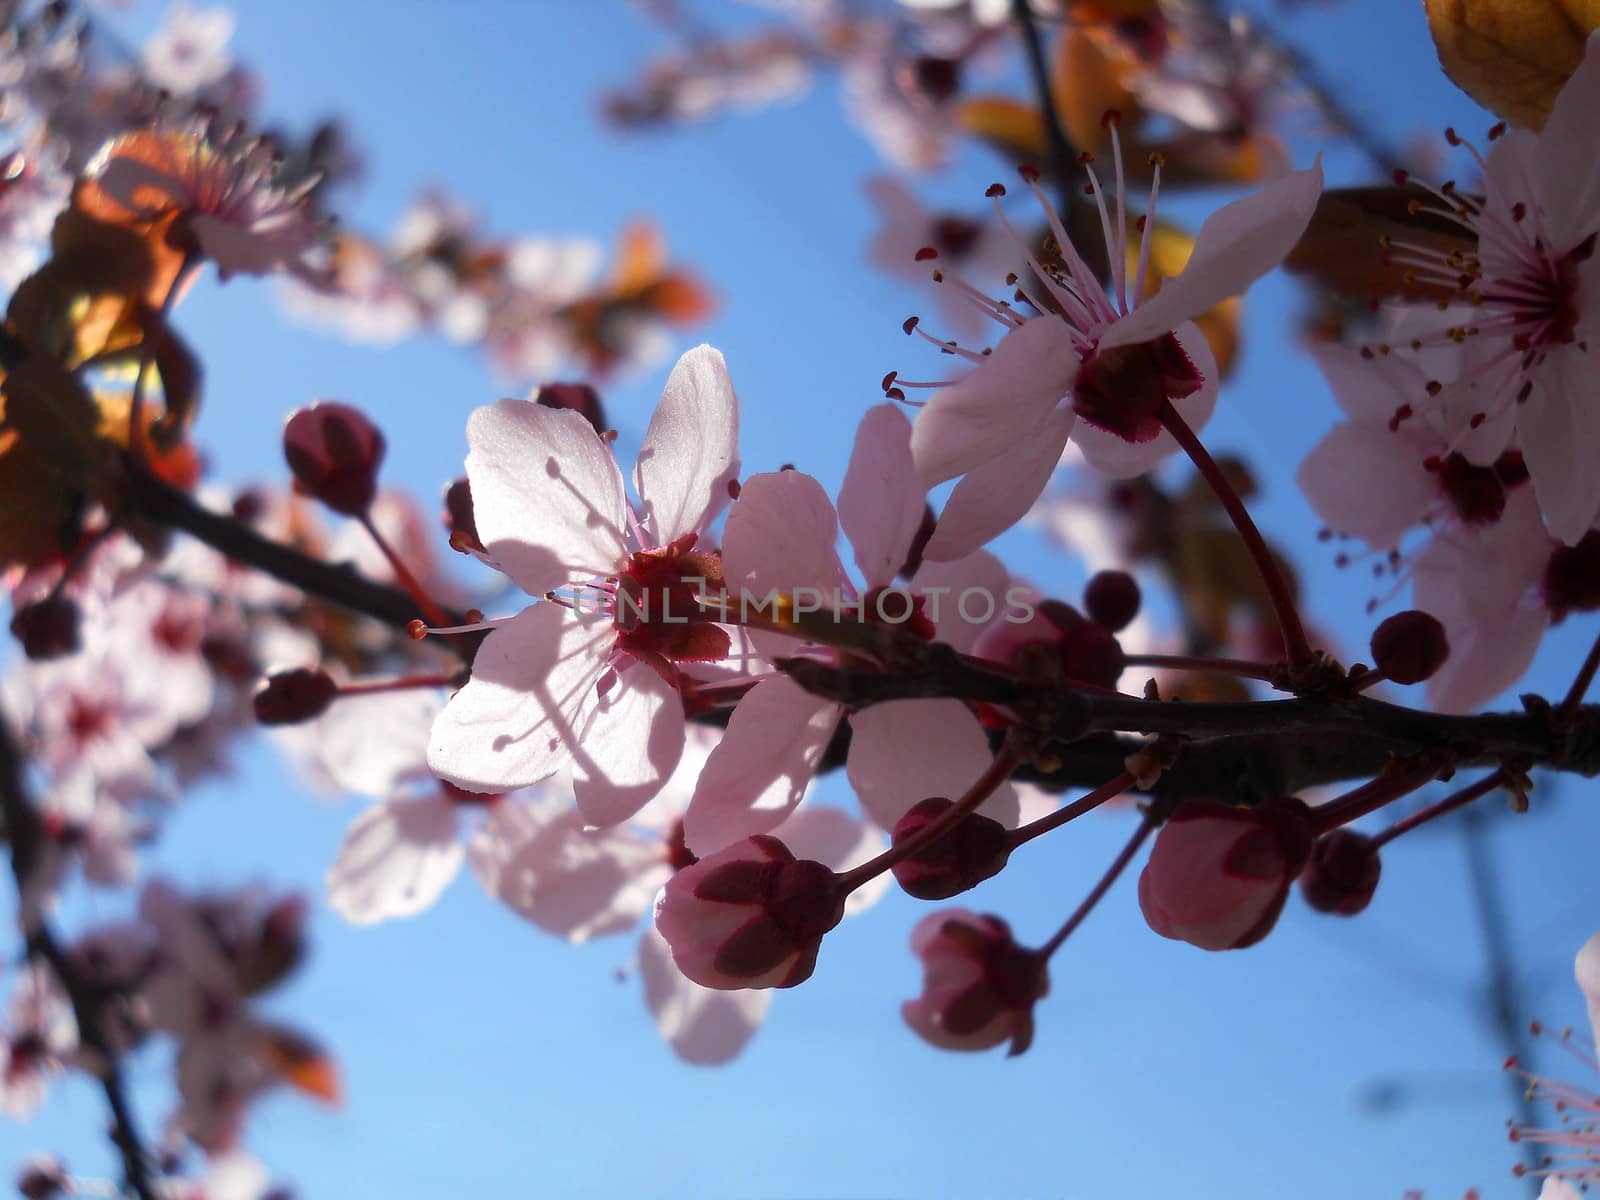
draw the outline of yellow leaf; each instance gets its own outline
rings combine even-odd
[[[65,554],[78,540],[81,518],[89,500],[102,489],[107,465],[103,447],[94,435],[100,415],[80,384],[56,362],[44,354],[29,354],[13,365],[0,387],[0,566],[41,564]]]
[[[963,130],[979,138],[1003,154],[1019,161],[1038,162],[1044,158],[1047,143],[1043,119],[1037,109],[1010,99],[998,97],[979,97],[964,101],[956,111],[957,122]]]
[[[1151,232],[1145,282],[1145,295],[1154,295],[1164,281],[1180,273],[1186,264],[1194,246],[1193,238],[1187,231],[1158,220]],[[1237,358],[1242,300],[1237,297],[1223,301],[1196,319],[1216,358],[1220,376],[1225,378],[1231,373]],[[1140,249],[1138,241],[1130,238],[1127,257],[1127,270],[1130,278],[1137,272]]]
[[[1536,130],[1543,126],[1558,92],[1581,60],[1586,36],[1600,26],[1600,0],[1423,0],[1441,66],[1453,82],[1484,107],[1514,123]]]

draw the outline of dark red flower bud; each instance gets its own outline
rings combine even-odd
[[[1410,610],[1394,615],[1382,622],[1371,636],[1370,649],[1376,667],[1397,684],[1413,684],[1431,678],[1445,662],[1449,654],[1449,644],[1443,625],[1430,614],[1417,610]]]
[[[50,596],[22,606],[14,612],[10,628],[29,659],[44,660],[74,654],[80,647],[78,606],[66,596]]]
[[[17,1186],[20,1194],[28,1200],[51,1200],[68,1194],[73,1181],[63,1161],[52,1156],[38,1155],[23,1164],[17,1176]]]
[[[1009,855],[1006,829],[998,822],[978,814],[969,814],[940,838],[892,867],[893,875],[907,894],[924,901],[950,898],[997,874],[1006,865]],[[892,835],[892,843],[898,847],[955,806],[951,800],[934,796],[918,803],[896,822]]]
[[[1349,916],[1363,911],[1371,901],[1381,874],[1381,861],[1378,847],[1371,837],[1341,828],[1318,840],[1300,882],[1303,896],[1308,904],[1318,911]]]
[[[1039,606],[1039,610],[1059,632],[1059,653],[1062,669],[1069,678],[1103,688],[1114,688],[1126,664],[1125,654],[1114,634],[1103,625],[1088,619],[1069,605],[1056,601],[1046,601]]]
[[[596,390],[587,383],[550,383],[537,388],[533,396],[534,401],[543,407],[576,411],[586,419],[598,433],[604,434],[609,429],[601,401]]]
[[[1543,582],[1543,593],[1548,606],[1557,619],[1572,611],[1591,611],[1600,608],[1600,531],[1591,530],[1575,546],[1563,546],[1556,550],[1547,565]]]
[[[381,432],[356,408],[335,402],[321,401],[292,413],[284,429],[284,452],[298,492],[316,498],[335,511],[348,515],[364,515],[375,496],[378,471],[385,453],[385,440]]]
[[[464,477],[452,481],[446,488],[443,495],[443,523],[448,532],[451,546],[459,551],[482,550],[482,545],[476,528],[474,507],[469,481]]]
[[[777,838],[763,835],[747,838],[678,870],[664,888],[656,909],[656,928],[667,942],[680,972],[700,986],[725,990],[795,986],[812,975],[823,936],[841,921],[847,896],[836,874],[818,861],[797,860]]]
[[[252,708],[258,722],[265,725],[293,724],[312,719],[327,710],[338,691],[338,686],[328,674],[320,669],[303,667],[273,672],[264,678],[252,698]]]
[[[1141,604],[1141,594],[1139,586],[1132,576],[1121,570],[1100,571],[1089,580],[1084,593],[1085,608],[1090,619],[1114,633],[1121,631],[1137,617]]]

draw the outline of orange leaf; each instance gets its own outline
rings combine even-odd
[[[962,129],[982,140],[1003,154],[1018,161],[1039,162],[1048,151],[1043,119],[1037,109],[1009,99],[998,97],[981,97],[964,101],[957,110],[956,119]]]
[[[666,250],[664,240],[658,228],[648,220],[629,223],[622,232],[612,273],[612,289],[618,296],[625,297],[643,290],[658,280],[666,267]]]
[[[1122,113],[1122,130],[1132,130],[1144,116],[1130,86],[1140,67],[1111,40],[1097,37],[1086,28],[1067,27],[1057,39],[1054,50],[1051,89],[1067,138],[1080,150],[1098,154],[1110,151],[1110,138],[1103,119],[1109,109]]]
[[[342,1103],[342,1087],[338,1065],[321,1047],[299,1032],[280,1026],[264,1024],[261,1028],[261,1053],[267,1064],[289,1085],[302,1093],[336,1107]]]
[[[1536,130],[1542,127],[1556,96],[1581,59],[1587,34],[1600,26],[1600,0],[1425,0],[1425,9],[1441,65],[1451,80],[1487,109],[1515,123]]]

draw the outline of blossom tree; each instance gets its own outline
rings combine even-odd
[[[288,134],[270,122],[259,77],[233,56],[234,13],[178,6],[137,46],[116,14],[62,0],[0,2],[0,125],[10,142],[0,194],[0,554],[13,634],[0,683],[0,813],[15,889],[0,1056],[0,1110],[22,1119],[71,1071],[99,1089],[118,1169],[108,1182],[41,1153],[18,1168],[21,1194],[261,1199],[297,1171],[249,1152],[252,1111],[275,1091],[337,1105],[345,1092],[338,1051],[279,988],[307,972],[314,911],[367,927],[418,919],[464,873],[532,939],[633,935],[646,1010],[673,1056],[701,1067],[733,1061],[862,924],[893,918],[887,896],[926,906],[906,925],[904,1031],[934,1050],[1015,1055],[1074,1033],[1059,1014],[1087,923],[1104,904],[1136,908],[1151,933],[1211,953],[1279,941],[1290,906],[1354,919],[1409,865],[1390,846],[1499,805],[1520,820],[1566,782],[1581,807],[1600,768],[1599,643],[1561,666],[1562,688],[1503,705],[1555,628],[1600,609],[1600,8],[1556,0],[1428,0],[1422,5],[1445,74],[1491,113],[1480,136],[1446,130],[1442,148],[1397,150],[1262,16],[1209,0],[810,0],[721,21],[720,5],[640,4],[683,49],[639,67],[626,89],[587,82],[610,130],[667,152],[683,127],[788,101],[829,78],[882,169],[854,186],[880,227],[863,255],[933,307],[882,316],[882,378],[838,379],[824,311],[812,314],[818,385],[863,397],[830,463],[773,459],[764,433],[784,404],[743,382],[756,350],[700,342],[716,304],[761,306],[670,257],[661,224],[639,218],[602,244],[563,232],[493,236],[454,190],[424,190],[385,236],[344,220],[364,160],[340,122]],[[200,425],[210,313],[218,288],[268,288],[294,320],[369,345],[435,336],[475,352],[510,391],[426,410],[443,511],[427,512],[387,461],[397,420],[380,405],[289,399],[276,478],[230,486],[207,467],[223,428]],[[340,843],[302,848],[326,880],[326,896],[287,895],[256,878],[186,889],[162,866],[163,835],[198,789],[231,776],[248,741],[270,746],[310,791],[366,798]],[[1289,275],[1302,309],[1301,342],[1338,408],[1293,475],[1324,533],[1306,547],[1268,539],[1250,466],[1208,447],[1210,421],[1241,392],[1242,312]],[[1120,843],[1077,897],[1039,886],[1030,911],[990,912],[997,889],[1091,823],[1117,825]],[[1557,1200],[1600,1175],[1593,1126],[1552,1128],[1519,1110],[1511,1125],[1523,1172]],[[1369,563],[1386,592],[1359,612],[1323,613],[1296,572],[1316,554]],[[1592,1118],[1600,1101],[1512,1056],[1535,1098]],[[157,1126],[129,1080],[162,1053],[172,1107]],[[656,407],[612,423],[611,388],[630,375],[648,377]],[[1081,588],[1017,551],[1022,527],[1042,530]],[[1600,943],[1576,960],[1591,1020],[1600,1012]],[[925,201],[940,170],[965,208]]]

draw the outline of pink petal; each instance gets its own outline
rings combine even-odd
[[[1297,470],[1296,481],[1320,520],[1333,531],[1360,538],[1378,550],[1397,546],[1403,535],[1421,519],[1438,495],[1438,481],[1424,469],[1417,445],[1408,437],[1390,432],[1386,425],[1348,422],[1335,426],[1310,452]]]
[[[705,988],[685,978],[676,966],[666,942],[652,924],[644,933],[639,948],[639,967],[647,1002],[661,1035],[680,1059],[698,1065],[718,1065],[736,1058],[763,1022],[771,1001],[772,991],[751,989],[732,991]]]
[[[799,803],[843,713],[841,706],[807,692],[786,676],[777,675],[760,682],[737,703],[721,742],[710,754],[684,818],[686,845],[703,858],[745,837],[771,832]]]
[[[888,585],[906,560],[911,544],[922,522],[927,502],[910,451],[911,423],[896,404],[882,404],[869,409],[859,425],[845,477],[839,493],[838,516],[854,551],[855,561],[870,588]]]
[[[924,614],[934,623],[937,639],[964,653],[971,652],[986,628],[995,621],[1003,620],[1011,593],[1009,573],[999,559],[989,552],[981,550],[952,561],[925,561],[916,573],[911,591],[925,598]],[[987,608],[984,597],[994,597],[996,614],[988,620],[980,619]]]
[[[493,631],[479,648],[469,682],[453,695],[434,723],[428,746],[428,765],[435,774],[470,791],[490,793],[509,791],[541,780],[568,763],[595,697],[595,685],[603,672],[615,637],[609,623],[585,622],[558,604],[544,602],[535,604]]]
[[[428,776],[426,752],[430,731],[443,706],[437,693],[426,688],[341,697],[313,725],[313,752],[333,784],[341,790],[382,798],[390,797],[406,785]],[[373,737],[374,730],[383,730],[383,737]]]
[[[1081,364],[1066,324],[1052,314],[1033,319],[1006,334],[988,357],[957,383],[936,393],[915,419],[911,448],[924,487],[931,487],[1016,450],[1026,442],[1070,390]]]
[[[1351,421],[1387,423],[1402,403],[1417,404],[1425,392],[1426,379],[1421,370],[1409,359],[1393,354],[1366,358],[1355,348],[1325,343],[1312,346],[1311,354],[1324,375],[1335,402]]]
[[[791,470],[754,475],[743,484],[740,496],[729,515],[723,535],[723,568],[729,591],[736,596],[741,587],[752,593],[751,604],[759,602],[770,590],[786,597],[799,588],[816,588],[831,597],[843,574],[836,551],[837,519],[827,493],[813,477]]]
[[[1596,933],[1587,940],[1576,956],[1574,967],[1576,981],[1584,995],[1596,1044],[1600,1046],[1600,933]]]
[[[943,507],[934,533],[924,552],[926,560],[947,561],[966,557],[1022,519],[1042,493],[1059,460],[1075,419],[1070,409],[1053,408],[1026,438],[1021,438],[996,457],[975,467],[958,483]]]
[[[624,827],[596,830],[585,829],[583,815],[555,795],[508,797],[495,805],[468,847],[468,860],[485,891],[545,931],[578,943],[634,928],[651,906],[655,892],[671,874],[660,843]]]
[[[597,697],[592,716],[573,752],[573,780],[576,803],[589,825],[604,827],[629,819],[661,789],[677,766],[685,741],[682,695],[649,666],[636,662],[623,668],[616,684]]]
[[[1460,625],[1438,617],[1445,624],[1451,652],[1445,663],[1426,685],[1428,704],[1438,712],[1467,713],[1481,708],[1521,679],[1533,659],[1548,624],[1548,614],[1542,609],[1519,607],[1490,625]]]
[[[1592,448],[1600,442],[1600,408],[1592,394],[1592,373],[1595,368],[1588,355],[1576,347],[1566,347],[1552,351],[1538,370],[1533,393],[1518,411],[1517,427],[1527,468],[1550,534],[1569,545],[1581,540],[1600,513],[1600,470],[1593,469]]]
[[[1150,441],[1138,443],[1128,441],[1085,421],[1074,426],[1072,438],[1090,467],[1111,478],[1131,478],[1149,470],[1178,449],[1177,442],[1164,430]],[[1208,341],[1198,327],[1191,322],[1183,324],[1176,331],[1177,340],[1203,379],[1202,386],[1192,395],[1173,401],[1175,408],[1191,428],[1197,431],[1208,422],[1217,401],[1219,371]]]
[[[353,924],[367,924],[411,916],[431,907],[459,871],[464,852],[458,836],[455,807],[441,791],[414,799],[395,799],[371,807],[353,822],[326,879],[331,906]]]
[[[1557,253],[1564,252],[1592,233],[1600,222],[1600,157],[1595,154],[1595,113],[1600,110],[1600,35],[1589,34],[1583,59],[1564,85],[1533,148],[1533,181],[1548,237]],[[1519,192],[1525,184],[1520,180],[1506,180],[1501,185]]]
[[[625,535],[626,505],[622,477],[609,448],[580,413],[516,400],[503,400],[473,411],[467,425],[469,452],[466,463],[478,533],[491,557],[530,595],[538,595],[572,581],[614,572],[626,553]]]
[[[665,545],[687,533],[703,531],[729,501],[728,485],[738,474],[739,405],[721,353],[706,344],[683,353],[671,372],[644,439],[634,473],[634,485],[646,510],[643,525],[657,545]]]
[[[847,762],[847,775],[866,814],[883,829],[890,830],[909,809],[928,797],[958,798],[990,767],[993,757],[988,738],[976,716],[961,701],[950,699],[896,701],[875,705],[850,715],[852,739]],[[977,811],[1011,828],[1017,823],[1018,805],[1015,789],[1005,783]]]
[[[1102,349],[1154,340],[1192,320],[1222,301],[1245,291],[1256,279],[1277,267],[1298,242],[1314,211],[1323,189],[1320,155],[1312,168],[1291,174],[1214,212],[1201,226],[1184,271],[1165,282],[1158,293],[1112,325],[1098,343]]]

